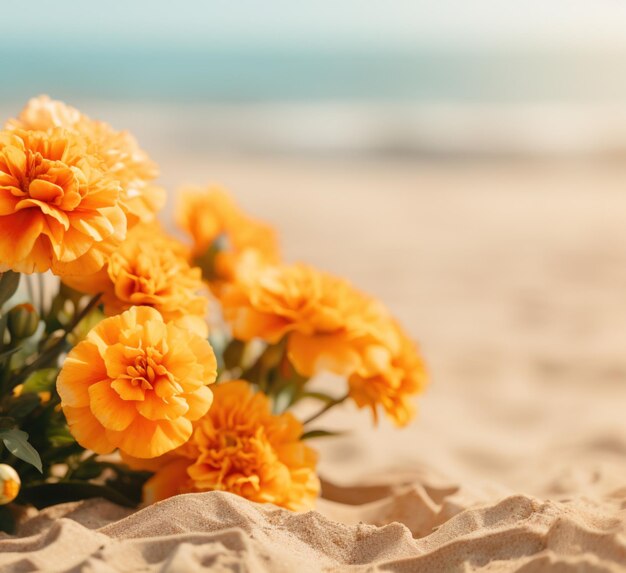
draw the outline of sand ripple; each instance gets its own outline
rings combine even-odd
[[[45,510],[24,522],[18,536],[0,538],[0,563],[3,572],[56,571],[155,571],[174,572],[206,569],[231,572],[253,571],[290,572],[347,571],[432,572],[505,571],[609,572],[624,571],[626,551],[624,492],[618,492],[607,503],[545,501],[517,494],[494,503],[461,509],[445,500],[459,495],[457,491],[435,501],[423,486],[414,484],[383,498],[361,503],[322,502],[321,511],[336,518],[343,511],[342,523],[316,512],[296,514],[271,506],[258,505],[229,494],[217,492],[179,496],[133,513],[100,500],[63,505]]]

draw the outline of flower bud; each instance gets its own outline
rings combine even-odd
[[[6,464],[0,464],[0,505],[4,505],[9,503],[15,499],[19,493],[21,482],[20,478],[14,468]]]
[[[39,324],[39,316],[32,304],[24,303],[13,307],[8,314],[8,328],[13,339],[24,339],[33,335],[36,331]]]

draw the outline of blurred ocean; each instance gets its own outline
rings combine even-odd
[[[26,94],[50,92],[60,97],[112,99],[146,99],[154,101],[195,101],[232,102],[338,100],[421,102],[473,102],[490,103],[559,101],[564,102],[626,102],[626,79],[622,72],[626,63],[626,53],[558,51],[543,49],[461,49],[428,47],[399,50],[332,49],[287,47],[282,49],[258,47],[209,48],[175,45],[80,44],[75,46],[67,42],[39,47],[36,42],[14,46],[4,44],[0,56],[3,81],[0,88],[2,100],[22,100]]]
[[[623,154],[626,149],[626,53],[588,50],[506,49],[421,48],[376,50],[339,48],[196,47],[178,44],[168,45],[165,38],[163,45],[122,43],[72,45],[68,43],[3,45],[0,56],[3,79],[0,89],[0,109],[4,117],[14,114],[28,98],[41,92],[75,104],[94,116],[105,118],[118,127],[127,126],[149,138],[158,127],[160,137],[199,149],[323,153],[370,153],[396,155],[464,156],[468,155]]]

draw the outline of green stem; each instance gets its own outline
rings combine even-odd
[[[26,278],[26,283],[29,300],[30,303],[33,304],[35,303],[34,291],[32,279],[32,275],[28,274],[23,276],[27,277]]]
[[[30,364],[25,367],[12,378],[12,387],[19,385],[27,379],[29,375],[41,368],[45,367],[59,356],[63,350],[67,338],[78,325],[98,304],[102,295],[97,293],[64,330],[63,334],[53,346],[46,350],[41,354]]]
[[[349,398],[349,393],[347,393],[341,397],[328,402],[322,409],[308,418],[303,422],[303,425],[306,425],[313,421],[317,419],[328,411],[335,406],[341,404]]]
[[[39,308],[40,316],[43,317],[45,316],[45,281],[44,276],[41,272],[37,274],[38,279],[39,295]]]

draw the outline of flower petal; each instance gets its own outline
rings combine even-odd
[[[110,380],[105,380],[92,385],[88,389],[90,400],[90,407],[93,414],[104,427],[111,430],[120,431],[126,430],[128,427],[138,415],[135,402],[122,400],[116,392],[112,389]]]
[[[19,179],[26,169],[26,155],[24,149],[21,149],[13,145],[4,148],[2,151],[4,161],[3,161],[12,177]]]
[[[97,348],[92,342],[86,340],[79,343],[70,353],[65,360],[57,381],[57,389],[64,405],[75,407],[84,407],[89,405],[89,387],[101,381],[107,377],[103,362]]]
[[[104,428],[93,415],[89,407],[75,408],[66,405],[63,410],[65,416],[72,434],[78,443],[82,446],[99,454],[109,454],[116,448],[107,438]]]
[[[0,216],[5,216],[13,214],[16,210],[16,206],[21,198],[16,197],[7,190],[0,188]]]
[[[33,214],[30,210],[26,210],[4,217],[0,220],[0,224],[2,231],[0,234],[0,260],[9,264],[27,259],[28,255],[33,249],[36,242],[40,237],[43,229],[43,220],[44,216],[39,212]]]
[[[209,411],[213,401],[213,393],[210,388],[206,386],[203,386],[192,393],[181,395],[186,401],[189,406],[189,409],[185,415],[189,420],[195,421],[199,419]]]
[[[322,371],[327,371],[344,376],[349,375],[358,369],[361,362],[361,358],[352,341],[342,334],[308,336],[294,331],[288,338],[288,355],[289,359],[299,373],[305,376],[312,376]]]
[[[143,401],[137,403],[137,410],[141,415],[150,420],[156,421],[161,420],[174,420],[182,416],[185,416],[189,409],[187,402],[181,397],[172,396],[166,400],[160,398],[153,392],[147,392]]]
[[[184,493],[190,489],[190,479],[187,470],[192,461],[184,458],[178,458],[163,467],[152,477],[144,484],[143,493],[143,501],[148,505],[179,494]]]
[[[180,418],[174,421],[165,420],[153,421],[137,416],[125,431],[119,431],[107,430],[106,433],[109,440],[122,450],[134,457],[141,458],[150,458],[159,456],[180,446],[188,440],[192,433],[192,423],[185,418]]]
[[[28,190],[29,195],[34,199],[48,203],[53,201],[57,198],[63,196],[64,192],[60,186],[52,182],[41,179],[36,179],[31,181]]]

